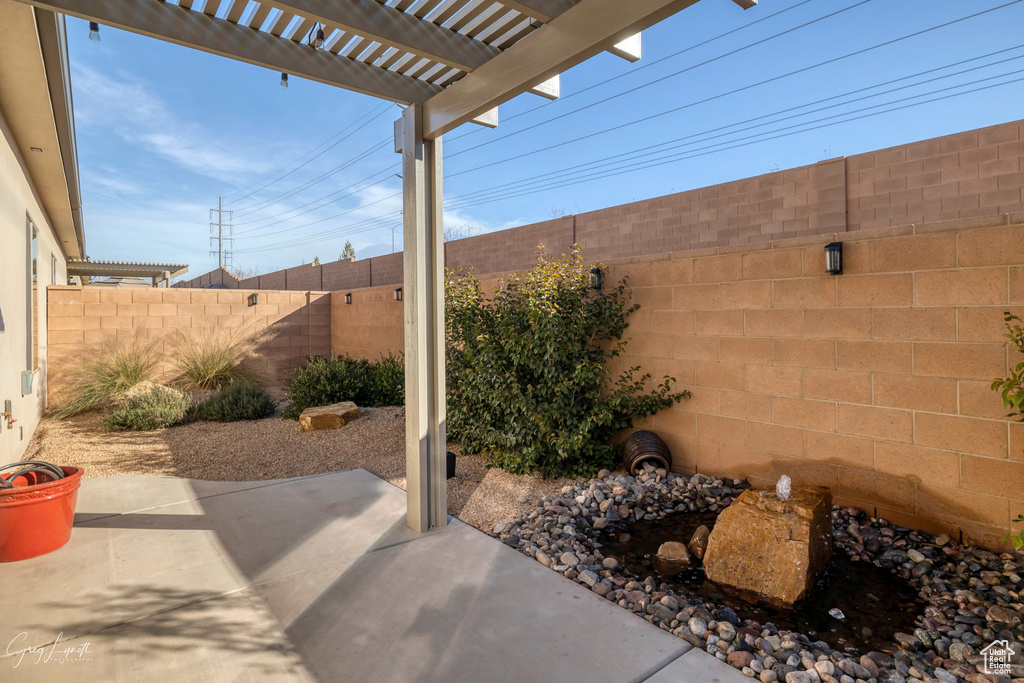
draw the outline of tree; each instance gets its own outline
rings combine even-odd
[[[320,262],[318,256],[315,256],[313,260],[311,265],[315,266],[319,266],[320,264]]]
[[[350,241],[347,240],[344,247],[339,260],[343,260],[353,258],[356,256],[355,251]]]
[[[468,224],[445,224],[443,230],[443,237],[445,242],[455,241],[480,234],[480,229]]]

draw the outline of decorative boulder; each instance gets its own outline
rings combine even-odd
[[[749,489],[742,494],[721,513],[710,535],[704,561],[706,575],[712,581],[759,594],[773,601],[791,605],[803,598],[812,590],[819,575],[825,568],[832,552],[831,516],[832,496],[827,488],[812,486],[794,486],[788,500],[780,500],[774,491]]]
[[[337,429],[358,418],[362,415],[355,403],[351,402],[342,402],[326,406],[308,408],[301,413],[299,418],[300,430],[309,431],[324,429]]]

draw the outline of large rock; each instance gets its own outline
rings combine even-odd
[[[786,604],[793,604],[807,595],[826,566],[832,552],[831,519],[832,498],[828,488],[813,486],[794,486],[788,500],[781,501],[772,490],[747,490],[721,513],[710,535],[704,561],[706,576],[716,582],[761,595]]]
[[[352,421],[361,417],[361,412],[354,402],[343,402],[325,406],[308,408],[301,413],[299,419],[301,431],[310,431],[322,429],[337,429]]]

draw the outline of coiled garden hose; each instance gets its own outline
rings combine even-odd
[[[31,473],[35,473],[44,475],[55,481],[65,477],[63,470],[54,464],[43,461],[22,461],[0,466],[0,471],[18,467],[23,468],[8,476],[0,476],[0,489],[7,489],[14,488],[13,481],[20,476]]]

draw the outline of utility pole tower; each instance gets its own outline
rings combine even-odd
[[[232,260],[233,236],[233,212],[223,210],[223,198],[220,196],[218,207],[210,210],[210,237],[211,247],[210,254],[217,256],[218,268],[229,268],[233,265]]]

